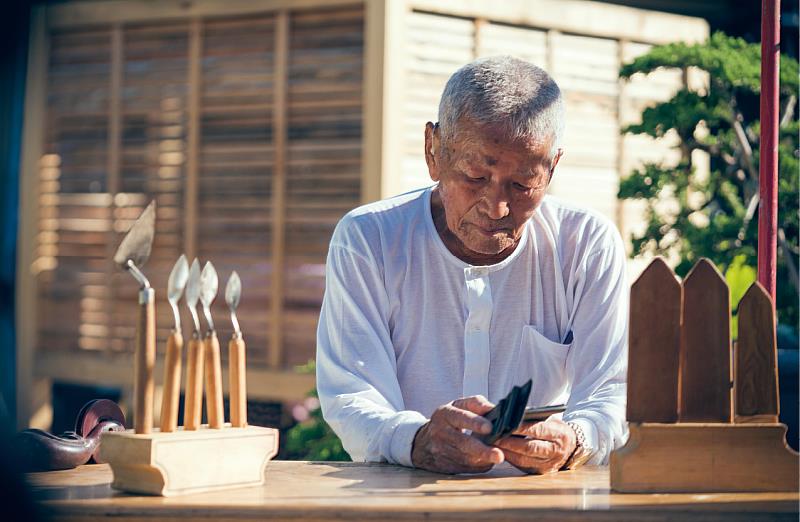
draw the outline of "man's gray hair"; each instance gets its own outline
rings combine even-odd
[[[510,56],[499,56],[476,60],[462,67],[451,76],[445,87],[440,101],[438,116],[442,143],[448,143],[458,131],[457,125],[462,119],[480,126],[487,125],[500,130],[511,140],[532,140],[539,143],[554,138],[551,153],[553,157],[561,144],[564,126],[564,107],[560,89],[548,73],[533,64]]]

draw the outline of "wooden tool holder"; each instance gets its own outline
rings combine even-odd
[[[222,390],[218,341],[212,329],[205,344],[195,336],[190,340],[184,427],[177,427],[177,393],[180,381],[181,342],[178,335],[171,336],[168,346],[173,352],[167,363],[166,381],[171,381],[170,391],[172,398],[168,407],[161,410],[169,416],[161,421],[162,430],[152,430],[152,394],[141,393],[142,389],[153,390],[153,361],[155,354],[154,325],[139,328],[139,332],[151,332],[152,339],[140,346],[141,352],[152,354],[151,358],[143,358],[146,371],[138,371],[134,386],[137,398],[136,411],[144,411],[133,430],[103,433],[99,453],[101,459],[109,463],[114,475],[112,487],[126,492],[167,496],[237,487],[256,486],[264,483],[266,465],[278,452],[278,430],[247,425],[244,371],[244,345],[240,338],[236,338],[237,359],[231,369],[231,383],[235,383],[237,411],[233,420],[236,426],[223,422]],[[200,425],[204,368],[206,385],[205,394],[209,425]],[[154,310],[150,310],[147,316],[155,318]],[[206,343],[209,350],[200,350]]]
[[[729,291],[724,279],[710,261],[701,258],[681,284],[663,260],[657,257],[631,287],[627,417],[631,434],[625,446],[613,452],[610,458],[611,489],[621,492],[708,492],[797,491],[800,456],[785,444],[786,426],[778,422],[779,406],[774,308],[769,294],[756,282],[749,289],[738,306],[738,342],[731,349]]]
[[[133,493],[169,496],[238,487],[256,486],[264,483],[266,465],[278,452],[278,430],[255,426],[235,428],[226,423],[221,429],[213,429],[204,424],[197,430],[179,430],[168,433],[154,432],[147,434],[137,434],[132,430],[104,433],[99,453],[103,459],[108,462],[113,472],[112,488]]]

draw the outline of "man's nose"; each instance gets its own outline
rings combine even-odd
[[[509,206],[509,197],[505,190],[500,187],[491,187],[488,188],[484,198],[484,206],[487,216],[493,220],[499,220],[504,218],[509,215],[510,211]]]

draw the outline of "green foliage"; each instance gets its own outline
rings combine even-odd
[[[330,461],[349,461],[350,457],[344,449],[340,440],[327,423],[323,420],[321,409],[317,406],[309,410],[309,418],[297,424],[288,431],[284,448],[287,458],[297,460]],[[303,373],[315,373],[315,361],[310,361],[305,365],[297,367],[297,371]],[[307,397],[319,398],[314,388]]]
[[[748,289],[757,278],[757,270],[751,266],[747,265],[747,258],[743,255],[737,255],[729,266],[724,275],[730,291],[730,303],[732,310],[738,310],[739,303]],[[738,337],[738,312],[731,317],[731,335],[733,339]]]
[[[631,238],[634,255],[676,253],[680,260],[675,270],[682,277],[700,257],[709,257],[723,272],[730,271],[737,283],[745,278],[745,268],[757,265],[757,214],[759,143],[760,46],[716,32],[708,41],[700,44],[675,43],[656,47],[621,68],[620,76],[626,78],[649,73],[661,68],[698,69],[708,73],[708,87],[697,91],[682,88],[672,98],[643,110],[641,122],[627,127],[622,132],[659,138],[669,134],[677,137],[682,160],[675,166],[653,163],[644,163],[621,182],[618,197],[623,200],[636,200],[645,202],[644,218],[646,225],[644,232]],[[779,226],[785,239],[778,251],[777,308],[779,321],[795,326],[798,322],[798,291],[796,273],[798,262],[798,130],[797,94],[799,82],[797,61],[782,54],[780,70],[780,105],[782,120],[779,138]],[[706,176],[697,174],[692,153],[698,149],[710,155],[710,173]],[[671,199],[678,205],[664,204]]]

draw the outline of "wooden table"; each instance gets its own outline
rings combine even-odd
[[[28,475],[37,496],[57,520],[108,520],[123,521],[168,520],[195,518],[220,521],[285,519],[325,521],[335,520],[369,520],[385,522],[390,519],[463,520],[645,520],[650,521],[673,520],[798,520],[799,493],[699,494],[618,494],[610,492],[607,468],[586,468],[542,476],[525,476],[506,463],[483,475],[455,476],[441,475],[389,465],[374,464],[273,461],[268,465],[266,486],[167,498],[129,495],[110,489],[111,472],[107,465],[84,466],[73,470]]]

